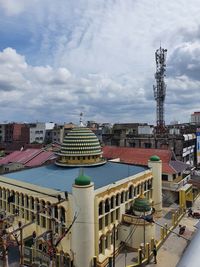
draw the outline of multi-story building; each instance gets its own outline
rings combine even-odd
[[[193,112],[195,113],[191,114],[191,123],[195,124],[196,125],[200,125],[200,112]]]
[[[5,123],[1,123],[0,126],[0,143],[5,142]]]
[[[51,123],[35,122],[37,123],[30,124],[30,143],[40,143],[40,144],[44,143],[46,134],[46,131],[51,130],[52,130],[55,124],[56,123],[50,122]]]
[[[147,148],[160,149],[169,149],[173,151],[177,159],[191,165],[195,165],[196,161],[196,153],[195,149],[196,143],[196,137],[195,130],[189,126],[184,125],[176,126],[169,126],[169,133],[161,134],[157,134],[153,133],[153,129],[152,126],[135,124],[132,125],[128,124],[119,124],[114,127],[112,133],[107,140],[103,140],[105,145],[113,145],[123,147]]]
[[[11,143],[18,142],[29,143],[29,128],[27,124],[21,123],[7,123],[9,124],[5,124],[5,143]]]

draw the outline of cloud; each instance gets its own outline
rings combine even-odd
[[[138,1],[126,0],[95,0],[61,0],[57,1],[45,0],[41,1],[37,0],[6,1],[0,0],[0,22],[2,26],[0,30],[1,38],[0,51],[0,91],[7,93],[7,99],[2,98],[1,103],[10,103],[9,108],[13,109],[15,118],[51,120],[75,119],[80,110],[85,111],[87,118],[114,121],[142,121],[155,122],[155,108],[156,104],[153,98],[153,90],[155,67],[154,53],[161,43],[163,47],[168,49],[167,64],[167,75],[166,118],[168,122],[174,117],[174,113],[178,114],[180,120],[189,120],[190,111],[198,106],[196,100],[191,97],[192,91],[196,95],[199,84],[199,39],[200,33],[198,0],[179,0],[175,1],[143,0]],[[182,117],[180,110],[185,109],[187,106],[187,116]],[[11,110],[5,116],[13,120]],[[20,102],[14,103],[13,96]]]
[[[59,121],[70,120],[78,120],[78,114],[82,111],[86,113],[87,118],[97,118],[103,122],[106,118],[111,121],[113,118],[120,119],[124,116],[124,120],[129,120],[131,116],[130,109],[137,111],[139,104],[143,108],[151,108],[145,99],[144,90],[139,87],[136,93],[130,90],[133,83],[124,85],[104,75],[92,74],[85,75],[84,77],[79,77],[72,73],[67,68],[53,68],[49,66],[33,66],[27,63],[25,57],[19,54],[11,48],[7,48],[0,53],[0,87],[1,94],[0,103],[0,111],[5,107],[5,102],[9,110],[13,110],[13,115],[24,120],[33,121],[38,117],[44,120],[52,120]],[[7,118],[6,112],[4,115],[4,120],[9,120],[10,111]],[[140,104],[137,102],[140,97]]]

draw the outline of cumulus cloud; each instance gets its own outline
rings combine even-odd
[[[13,117],[19,118],[30,121],[39,118],[46,120],[68,121],[78,119],[78,114],[82,111],[86,113],[87,118],[97,118],[103,122],[106,118],[111,121],[114,118],[119,120],[123,115],[125,121],[131,119],[130,108],[136,111],[138,106],[137,102],[140,97],[141,106],[151,108],[146,102],[144,92],[141,87],[135,92],[131,90],[132,84],[123,85],[104,75],[92,74],[85,75],[84,77],[79,77],[72,73],[67,68],[53,68],[49,66],[33,66],[27,63],[25,57],[19,54],[13,48],[7,48],[0,53],[0,90],[1,94],[0,103],[0,107],[1,113],[5,107],[5,102],[10,112],[13,111]],[[9,119],[10,113],[4,115],[4,120]]]

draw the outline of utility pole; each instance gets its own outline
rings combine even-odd
[[[3,230],[2,242],[3,256],[3,267],[8,267],[8,258],[7,243],[7,235],[6,230]]]
[[[8,267],[8,242],[7,242],[9,238],[11,233],[7,232],[7,230],[5,228],[5,221],[16,216],[18,216],[18,212],[17,211],[14,215],[8,216],[7,217],[5,211],[4,214],[0,214],[0,246],[2,249],[2,253],[3,267]]]
[[[18,222],[18,223],[20,234],[20,265],[23,266],[24,264],[24,260],[23,245],[23,230],[21,221]]]
[[[143,220],[143,229],[144,227],[143,231],[144,230],[143,234],[144,242],[144,246],[143,244],[144,248],[144,257],[145,259],[146,246],[145,248],[146,242],[145,229],[145,220]],[[145,216],[145,211],[144,213],[144,218]]]
[[[116,225],[114,223],[113,232],[113,267],[115,267],[115,257],[116,243],[116,231],[115,233],[116,229]]]

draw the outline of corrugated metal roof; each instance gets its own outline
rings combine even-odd
[[[79,168],[65,168],[59,167],[54,164],[50,165],[39,167],[7,174],[3,176],[21,181],[22,181],[44,187],[62,191],[67,191],[71,192],[72,185],[75,179],[79,174]],[[109,162],[101,166],[95,167],[84,167],[84,174],[88,175],[94,183],[95,189],[103,187],[116,182],[120,180],[147,170],[148,168],[144,167],[125,164]]]
[[[0,160],[0,164],[16,163],[20,163],[27,167],[30,167],[39,166],[46,162],[49,159],[54,156],[54,154],[53,152],[45,151],[42,149],[26,149],[28,150],[19,151],[15,151],[9,155],[4,158]]]

